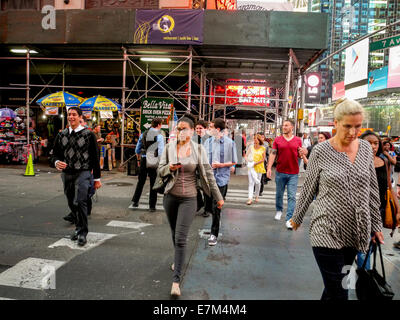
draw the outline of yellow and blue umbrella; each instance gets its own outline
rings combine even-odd
[[[93,97],[89,98],[82,102],[79,106],[80,107],[82,111],[121,111],[121,107],[118,103],[113,100],[100,95],[98,95]]]
[[[65,91],[58,91],[60,92],[53,93],[46,96],[36,101],[38,102],[36,103],[44,107],[67,107],[78,106],[84,99],[74,94],[69,93]]]

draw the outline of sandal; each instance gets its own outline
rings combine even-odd
[[[250,198],[246,203],[247,205],[251,205],[252,204],[252,200]]]

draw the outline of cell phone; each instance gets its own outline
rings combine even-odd
[[[171,165],[176,166],[181,165],[181,163],[179,162]]]

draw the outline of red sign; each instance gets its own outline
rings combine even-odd
[[[332,100],[334,101],[344,97],[345,95],[345,88],[344,81],[332,85]]]
[[[270,88],[263,86],[254,86],[232,85],[226,85],[225,87],[221,86],[216,86],[216,96],[221,96],[215,99],[215,104],[243,105],[254,106],[269,106],[270,104],[269,98],[270,94]],[[225,99],[225,93],[226,95],[226,102]]]

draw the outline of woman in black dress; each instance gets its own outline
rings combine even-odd
[[[379,208],[382,218],[384,217],[386,204],[386,197],[387,189],[390,188],[395,200],[396,198],[394,192],[392,188],[391,184],[388,184],[388,161],[382,157],[383,149],[382,142],[379,136],[375,133],[369,130],[363,133],[359,138],[368,141],[371,145],[374,156],[374,165],[378,182],[380,203],[380,208]],[[357,258],[357,265],[361,268],[363,264],[366,255],[362,253],[358,253]],[[366,264],[366,269],[370,269],[370,263],[369,258]],[[397,200],[396,205],[398,206]]]

